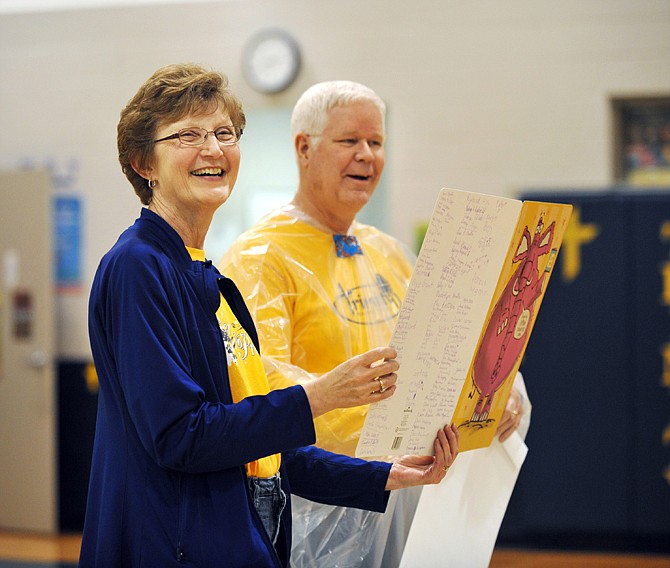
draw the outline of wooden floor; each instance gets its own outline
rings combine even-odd
[[[78,561],[81,539],[80,534],[51,536],[37,534],[0,531],[0,560],[14,560],[30,562],[69,562],[74,563]]]
[[[512,549],[495,549],[489,568],[670,568],[670,556],[655,555],[598,553],[545,551]]]
[[[670,555],[579,552],[515,549],[500,548],[495,550],[489,568],[670,568]],[[80,534],[50,536],[0,531],[0,562],[4,561],[3,566],[9,565],[5,561],[40,563],[63,562],[77,564],[81,540]]]

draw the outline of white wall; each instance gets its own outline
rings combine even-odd
[[[84,289],[78,294],[59,298],[60,354],[69,357],[89,357],[86,330],[86,297],[98,259],[137,215],[139,203],[116,163],[115,130],[119,112],[143,80],[158,67],[172,62],[193,61],[225,71],[248,109],[289,108],[305,88],[316,81],[345,78],[367,83],[387,101],[391,113],[385,188],[390,194],[390,231],[411,245],[415,223],[428,217],[437,191],[444,186],[511,196],[524,187],[599,187],[612,182],[612,137],[608,98],[613,95],[670,93],[670,3],[666,0],[414,0],[230,0],[218,3],[110,8],[0,15],[0,167],[50,162],[63,169],[74,159],[79,166],[73,178],[58,191],[78,193],[84,197]],[[259,28],[280,25],[294,35],[303,49],[304,67],[295,86],[273,97],[252,92],[241,77],[240,58],[243,45]]]

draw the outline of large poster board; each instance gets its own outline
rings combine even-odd
[[[571,205],[523,201],[445,188],[440,191],[391,342],[401,366],[395,396],[370,407],[356,451],[358,457],[412,454],[431,455],[437,430],[453,421],[459,427],[461,451],[488,446],[492,441],[525,349],[571,213]]]

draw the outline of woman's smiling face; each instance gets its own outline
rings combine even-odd
[[[208,209],[215,210],[226,201],[231,194],[238,175],[240,160],[239,143],[228,145],[220,143],[213,132],[222,127],[233,127],[228,112],[219,107],[215,112],[188,115],[175,122],[160,124],[156,132],[155,140],[177,133],[184,128],[198,127],[208,131],[207,137],[201,145],[191,146],[183,144],[178,138],[162,141],[155,144],[150,170],[147,177],[157,182],[153,192],[152,202],[169,207],[175,211],[185,212],[195,209]]]

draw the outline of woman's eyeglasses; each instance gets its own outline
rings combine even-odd
[[[187,146],[197,146],[201,145],[206,141],[207,137],[210,133],[214,135],[219,143],[225,145],[233,145],[237,143],[242,134],[241,129],[239,132],[233,127],[224,126],[213,131],[209,131],[203,128],[197,127],[192,127],[181,129],[178,132],[154,141],[154,143],[172,139],[178,139],[183,144]]]

